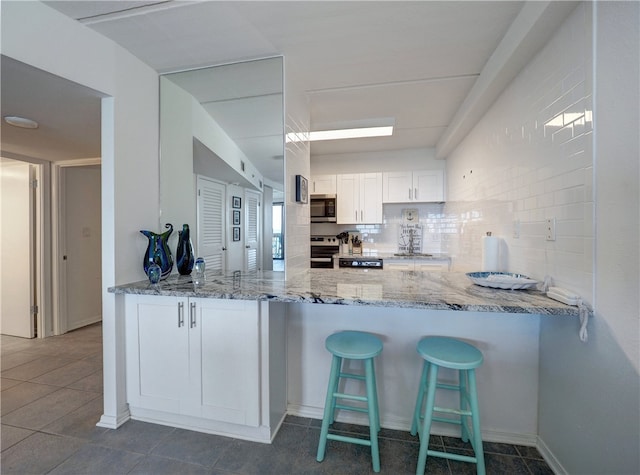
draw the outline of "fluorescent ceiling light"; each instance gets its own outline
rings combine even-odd
[[[314,141],[333,140],[355,138],[380,137],[393,135],[393,126],[383,126],[381,127],[369,127],[361,128],[341,129],[318,131],[312,131],[308,133],[288,133],[286,137],[287,142]]]
[[[30,119],[25,118],[17,116],[5,116],[3,120],[9,124],[17,127],[29,129],[35,129],[39,126],[37,122]]]

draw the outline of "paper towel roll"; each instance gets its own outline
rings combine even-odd
[[[495,271],[499,271],[499,248],[500,238],[488,235],[482,237],[482,271],[488,272]]]

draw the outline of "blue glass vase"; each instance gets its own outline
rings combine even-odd
[[[143,269],[148,276],[149,265],[154,262],[161,268],[161,279],[164,279],[170,275],[173,267],[173,258],[168,245],[168,241],[169,237],[173,231],[173,227],[169,222],[164,226],[169,229],[160,235],[150,231],[143,230],[139,231],[148,238],[148,244],[143,261]]]
[[[178,231],[178,243],[176,252],[177,268],[180,275],[190,275],[194,265],[194,252],[192,243],[190,239],[190,232],[188,224],[183,224],[183,228],[182,231]]]

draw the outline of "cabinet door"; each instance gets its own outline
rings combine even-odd
[[[130,405],[170,412],[179,412],[188,386],[189,344],[189,330],[187,318],[187,298],[126,295],[126,337],[127,399]]]
[[[312,177],[312,180],[310,188],[310,194],[337,194],[337,186],[336,175],[318,175]]]
[[[197,340],[192,337],[190,365],[190,381],[202,381],[196,393],[191,395],[193,399],[189,405],[199,416],[214,420],[256,427],[260,425],[260,372],[259,309],[257,301],[251,301],[220,299],[190,299],[190,304],[195,304],[195,320],[191,329],[193,335],[197,335]]]
[[[361,175],[360,182],[360,213],[358,222],[366,224],[378,224],[382,223],[382,188],[382,173],[366,173]]]
[[[444,201],[444,174],[442,170],[427,170],[423,171],[418,171],[413,173],[413,181],[414,191],[413,193],[414,201],[427,202],[440,202]]]
[[[385,172],[383,175],[383,203],[403,203],[411,201],[413,196],[412,172]]]
[[[360,187],[359,174],[343,174],[337,176],[337,185],[336,216],[338,224],[350,224],[359,222],[360,202]]]

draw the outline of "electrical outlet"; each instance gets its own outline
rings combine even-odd
[[[546,221],[546,225],[545,229],[546,239],[548,241],[555,241],[556,239],[556,219],[554,218],[547,218]]]

